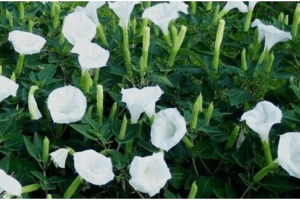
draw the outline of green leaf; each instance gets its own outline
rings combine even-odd
[[[231,106],[237,105],[238,104],[245,103],[247,101],[252,100],[252,97],[250,93],[244,90],[237,88],[232,88],[234,89],[230,89],[228,92]]]
[[[30,171],[31,173],[32,174],[37,178],[44,183],[47,183],[49,181],[47,179],[41,172],[37,171]]]
[[[25,144],[27,150],[31,156],[37,160],[38,160],[38,150],[36,146],[30,142],[30,140],[25,136],[23,136],[23,137]]]
[[[284,111],[283,114],[283,118],[289,120],[293,121],[298,122],[300,123],[300,118],[298,114],[297,116],[297,113],[293,110],[287,110],[289,111]]]
[[[0,164],[0,169],[4,170],[5,172],[9,172],[10,160],[10,155],[9,155],[5,156],[5,157],[1,159]]]
[[[91,128],[91,126],[90,125],[74,124],[70,124],[71,127],[86,137],[92,140],[99,140],[92,135],[91,134],[89,131]]]
[[[183,187],[181,186],[184,186],[186,178],[187,180],[188,175],[185,171],[185,170],[180,167],[171,167],[169,168],[172,176],[171,180],[169,180],[170,184],[176,189],[179,189]]]
[[[263,183],[262,185],[267,189],[275,193],[280,193],[285,192],[291,190],[298,190],[300,187],[293,184],[289,181],[283,177],[275,174],[271,176],[267,176],[267,177]]]
[[[159,83],[170,87],[174,87],[174,86],[169,79],[165,76],[155,73],[153,73],[150,79],[152,82]]]
[[[113,150],[109,153],[111,153],[112,157],[113,166],[117,168],[119,170],[125,167],[126,165],[126,163],[124,161],[124,156],[119,152],[115,150]]]

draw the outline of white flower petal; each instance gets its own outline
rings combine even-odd
[[[173,20],[177,19],[179,16],[177,8],[174,4],[166,3],[158,3],[160,4],[156,4],[156,5],[146,9],[145,10],[143,13],[142,18],[148,18],[155,24],[160,27],[161,31],[165,34],[168,34],[168,26],[170,21]]]
[[[300,133],[298,132],[290,132],[284,134],[280,136],[278,147],[278,153],[277,151],[278,156],[278,160],[281,167],[285,169],[290,175],[296,177],[296,178],[300,178],[300,156],[299,158],[300,152],[299,144],[300,142]]]
[[[264,141],[268,141],[269,133],[272,126],[277,123],[280,123],[282,118],[282,111],[277,107],[271,103],[267,101],[262,101],[257,104],[254,109],[251,110],[244,113],[241,118],[241,121],[246,120],[246,124],[254,131],[259,134],[262,140]]]
[[[189,6],[183,2],[181,1],[169,1],[169,3],[175,5],[178,11],[182,12],[186,14],[188,14],[188,8]]]
[[[148,193],[151,197],[158,193],[159,193],[160,190],[166,183],[171,177],[171,175],[163,156],[163,153],[159,152],[160,153],[155,153],[154,152],[152,156],[143,157],[135,156],[130,166],[130,168],[129,172],[131,176],[131,178],[129,182],[130,184],[134,189],[144,193]]]
[[[125,102],[129,110],[131,117],[131,121],[132,123],[136,123],[141,113],[144,112],[146,113],[148,117],[150,117],[155,114],[155,105],[156,101],[158,101],[163,92],[158,85],[153,87],[145,87],[142,89],[133,88],[127,89],[123,89],[121,90],[122,96],[122,102]]]
[[[48,98],[48,106],[52,118],[55,123],[70,123],[75,122],[81,120],[85,113],[87,106],[87,101],[81,90],[73,86],[63,86],[65,87],[58,88],[51,92]]]
[[[16,96],[19,85],[10,79],[4,76],[0,75],[0,102],[11,95],[12,96]]]
[[[186,123],[184,117],[182,117],[176,108],[167,108],[169,109],[162,110],[155,115],[155,118],[153,123],[151,127],[151,141],[153,145],[157,147],[166,151],[167,151],[176,145],[183,137],[187,131],[186,127]]]
[[[1,169],[0,170],[0,191],[5,191],[10,194],[12,195],[19,196],[21,195],[22,187],[20,183],[14,178],[13,177],[8,175]]]
[[[224,10],[227,12],[235,8],[238,8],[239,11],[243,13],[246,13],[248,11],[248,7],[241,1],[227,1],[227,2],[223,9]]]
[[[65,165],[68,154],[70,150],[66,148],[61,148],[57,150],[51,153],[50,152],[51,159],[54,163],[56,167],[59,166],[61,168],[65,168]]]
[[[112,165],[111,158],[108,158],[99,153],[98,153],[93,150],[84,150],[86,151],[78,152],[74,153],[74,165],[77,172],[80,176],[88,182],[89,182],[95,185],[103,185],[107,183],[112,180],[113,180],[114,176],[112,169]]]
[[[37,103],[34,97],[34,95],[29,95],[28,103],[29,111],[31,115],[31,119],[33,120],[37,120],[41,118],[42,116],[38,108]]]
[[[104,5],[105,3],[105,1],[89,1],[87,5],[83,8],[84,7],[79,6],[75,8],[75,12],[83,12],[93,21],[96,26],[99,25],[99,21],[97,13],[97,9]]]
[[[81,42],[77,42],[71,51],[72,53],[76,53],[80,55],[78,57],[80,65],[83,70],[93,68],[98,68],[106,66],[106,64],[108,60],[110,55],[109,51],[104,49],[100,46],[94,43],[87,42],[83,41],[79,41]]]
[[[131,12],[132,12],[135,5],[141,3],[138,1],[118,1],[114,2],[108,2],[110,9],[112,9],[117,16],[118,16],[120,20],[119,25],[124,28],[127,27],[130,19]]]
[[[29,55],[37,53],[39,53],[43,47],[46,42],[46,40],[42,37],[38,35],[32,33],[21,31],[16,30],[9,33],[8,41],[12,42],[12,43],[15,50],[16,51],[20,54],[25,55],[29,54]]]
[[[74,45],[79,41],[84,41],[89,42],[95,37],[96,33],[96,25],[89,18],[84,12],[74,12],[66,16],[63,23],[62,32],[67,40],[72,44]]]
[[[258,1],[249,1],[248,8],[249,11],[250,9],[253,10],[255,6]]]

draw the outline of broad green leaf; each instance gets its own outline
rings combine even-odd
[[[244,103],[250,100],[252,100],[252,97],[250,93],[244,90],[237,88],[232,88],[234,89],[230,89],[228,92],[229,97],[231,106],[233,106],[239,104]]]
[[[30,155],[37,160],[38,160],[38,148],[32,143],[30,141],[28,138],[29,137],[24,136],[23,137],[25,144],[27,150]]]
[[[91,134],[89,131],[91,128],[91,126],[90,125],[74,124],[70,124],[70,126],[78,132],[85,136],[86,137],[92,140],[99,140],[92,135]]]

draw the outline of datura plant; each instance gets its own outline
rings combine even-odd
[[[164,199],[257,198],[299,198],[300,172],[300,27],[300,2],[278,1],[128,1],[1,1],[0,6],[0,198],[11,199],[71,199],[125,199],[148,198]]]

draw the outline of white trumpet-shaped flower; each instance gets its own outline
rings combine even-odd
[[[20,183],[14,178],[12,176],[8,175],[1,169],[0,170],[0,193],[4,192],[4,191],[10,195],[21,196],[22,187]]]
[[[46,40],[42,37],[38,35],[31,33],[17,30],[13,30],[15,31],[10,32],[8,38],[9,41],[12,42],[14,49],[14,50],[20,54],[25,55],[29,55],[37,53],[39,53],[43,47],[46,42]]]
[[[105,4],[105,1],[89,1],[86,6],[86,7],[77,6],[75,9],[75,12],[84,12],[95,24],[97,26],[99,25],[99,21],[97,13],[97,9],[101,7]]]
[[[258,102],[254,109],[251,110],[244,113],[241,118],[241,121],[246,120],[246,124],[254,131],[259,134],[260,137],[262,141],[268,141],[269,135],[270,130],[273,125],[277,123],[280,123],[282,118],[282,112],[280,109],[270,102],[266,101]]]
[[[186,14],[188,14],[188,10],[189,6],[185,3],[181,1],[169,1],[169,3],[175,5],[175,6],[177,9],[177,10]]]
[[[133,88],[127,89],[123,89],[121,90],[122,96],[122,102],[125,102],[129,110],[131,117],[131,123],[136,123],[143,112],[145,112],[149,118],[153,115],[155,114],[155,107],[156,101],[158,101],[163,92],[158,85],[153,87],[145,87],[142,89]]]
[[[57,150],[51,153],[50,152],[51,159],[56,167],[59,166],[61,168],[65,168],[65,165],[68,154],[70,150],[66,148],[61,148]]]
[[[184,117],[180,115],[180,114],[176,108],[167,108],[169,109],[162,110],[158,112],[155,116],[154,122],[153,123],[151,127],[151,141],[153,145],[157,147],[166,151],[167,151],[176,145],[183,137],[187,131],[186,127],[186,123]]]
[[[260,20],[256,19],[252,22],[252,27],[258,27],[259,38],[257,39],[261,42],[264,38],[265,40],[265,44],[264,48],[270,50],[276,43],[280,42],[284,42],[292,39],[292,37],[291,33],[280,30],[277,28],[271,25],[267,25],[263,24]]]
[[[279,141],[277,155],[278,153],[278,160],[281,167],[285,169],[291,176],[298,178],[300,178],[300,156],[299,158],[300,152],[299,144],[300,142],[300,132],[290,132],[281,135]]]
[[[19,85],[10,79],[4,76],[0,75],[0,102],[11,95],[12,96],[16,96]]]
[[[227,1],[227,2],[223,9],[226,13],[227,12],[235,8],[237,8],[240,12],[245,13],[248,11],[248,7],[241,1]]]
[[[89,182],[95,185],[103,185],[107,183],[112,180],[113,180],[114,176],[114,174],[112,170],[113,169],[112,165],[111,158],[108,158],[97,152],[93,150],[84,150],[86,151],[78,152],[74,153],[74,165],[77,172],[80,176],[88,182]]]
[[[135,156],[130,166],[129,172],[132,178],[129,180],[129,184],[136,190],[144,193],[148,193],[150,197],[151,197],[160,192],[160,190],[166,183],[171,177],[170,172],[164,159],[163,153],[159,152],[160,153],[155,153],[151,156],[143,157]]]
[[[87,42],[83,41],[79,41],[81,42],[76,43],[71,52],[79,54],[78,58],[80,64],[83,71],[86,69],[97,68],[104,67],[106,64],[110,55],[109,51],[108,51],[104,49],[100,46],[94,43]]]
[[[167,3],[160,3],[153,6],[145,9],[142,15],[142,18],[147,18],[149,19],[160,28],[162,32],[166,35],[169,33],[168,28],[170,21],[173,20],[177,19],[179,16],[179,14],[177,8],[178,7],[173,4]]]
[[[47,104],[52,118],[55,123],[70,123],[75,122],[81,120],[85,113],[87,106],[87,102],[86,98],[81,91],[77,88],[73,86],[63,86],[65,87],[58,88],[51,92],[48,98]]]
[[[89,42],[95,37],[96,33],[96,26],[94,22],[90,20],[90,18],[83,12],[73,12],[65,17],[63,23],[62,32],[67,40],[73,45],[74,45],[79,41],[84,41]]]
[[[249,1],[248,4],[248,10],[253,10],[258,1]]]
[[[119,25],[123,28],[127,28],[130,18],[131,12],[132,12],[135,5],[141,3],[138,1],[117,1],[115,2],[108,2],[109,6],[119,18]]]

